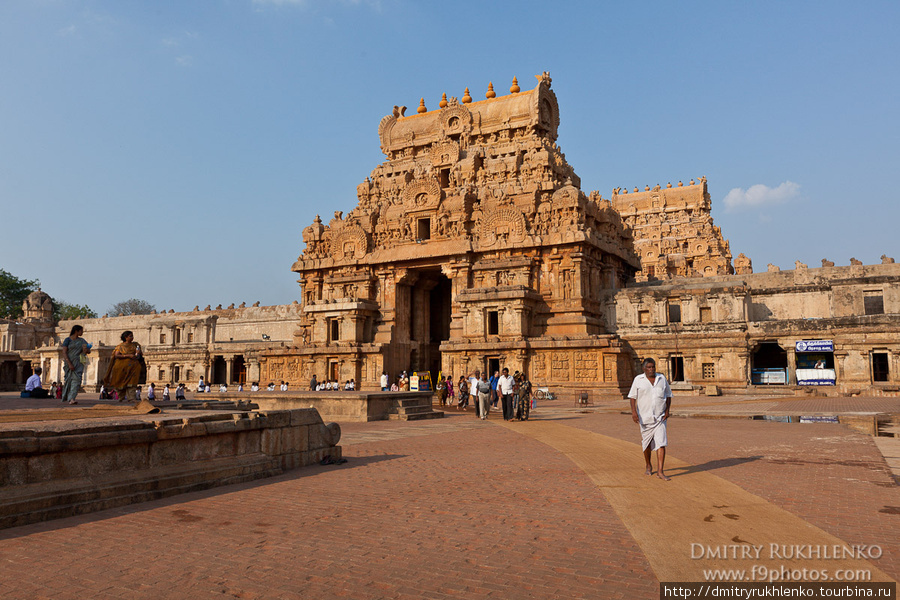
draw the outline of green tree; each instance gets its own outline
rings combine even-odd
[[[27,280],[21,279],[0,268],[0,317],[4,317],[9,316],[14,318],[23,316],[22,305],[26,297],[39,286],[39,280]]]
[[[156,307],[152,304],[143,300],[131,298],[127,300],[116,303],[109,308],[108,313],[111,316],[117,316],[121,314],[126,316],[131,315],[139,315],[150,314]]]
[[[53,317],[55,321],[91,318],[97,318],[98,314],[86,305],[70,304],[62,300],[53,299]]]

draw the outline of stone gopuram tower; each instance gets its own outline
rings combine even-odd
[[[387,158],[357,189],[358,205],[346,215],[338,211],[326,226],[319,217],[302,232],[306,248],[291,269],[300,275],[303,311],[293,347],[262,358],[262,379],[276,381],[288,372],[343,381],[354,377],[362,389],[376,389],[382,370],[393,379],[403,370],[458,376],[480,369],[524,370],[535,383],[570,389],[627,389],[633,374],[630,356],[606,326],[611,294],[641,267],[630,236],[616,210],[596,192],[587,195],[580,190],[580,181],[556,143],[560,111],[546,71],[534,89],[522,92],[514,79],[509,95],[497,97],[490,85],[485,99],[474,103],[467,89],[461,101],[444,96],[437,110],[427,110],[422,100],[416,114],[405,117],[405,108],[397,108],[378,125],[381,148]]]

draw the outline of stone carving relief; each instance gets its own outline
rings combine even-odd
[[[558,381],[570,381],[570,354],[567,352],[553,352],[551,356],[551,378]]]
[[[598,381],[598,355],[594,352],[577,352],[575,355],[575,381]]]
[[[359,259],[363,258],[368,251],[368,240],[365,232],[359,225],[350,225],[342,228],[335,236],[331,245],[333,250],[332,253],[336,259],[352,258]]]
[[[527,229],[524,216],[518,209],[511,207],[502,207],[494,210],[486,214],[482,220],[480,238],[479,242],[483,246],[488,247],[498,244],[504,245],[520,243],[525,240]]]
[[[425,177],[411,181],[404,190],[402,198],[405,205],[410,208],[420,209],[423,208],[434,207],[439,203],[441,196],[441,189],[439,183],[434,179],[430,177]]]
[[[431,162],[434,167],[449,165],[455,163],[459,160],[459,152],[460,154],[459,144],[451,140],[447,140],[433,145],[431,149]]]
[[[472,128],[472,114],[466,107],[458,103],[455,98],[451,98],[447,107],[441,110],[440,117],[440,123],[444,135],[449,136],[470,132]]]

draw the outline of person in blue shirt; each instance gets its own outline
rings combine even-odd
[[[491,404],[492,408],[497,408],[499,397],[497,391],[497,387],[500,375],[499,371],[495,371],[493,375],[490,377],[489,381],[491,388]]]
[[[31,398],[48,398],[49,395],[48,391],[42,388],[41,379],[42,367],[35,367],[32,374],[26,381],[25,390]]]

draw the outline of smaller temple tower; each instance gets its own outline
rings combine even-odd
[[[48,323],[52,322],[53,303],[50,296],[38,288],[38,290],[31,292],[27,297],[23,303],[24,323]]]

